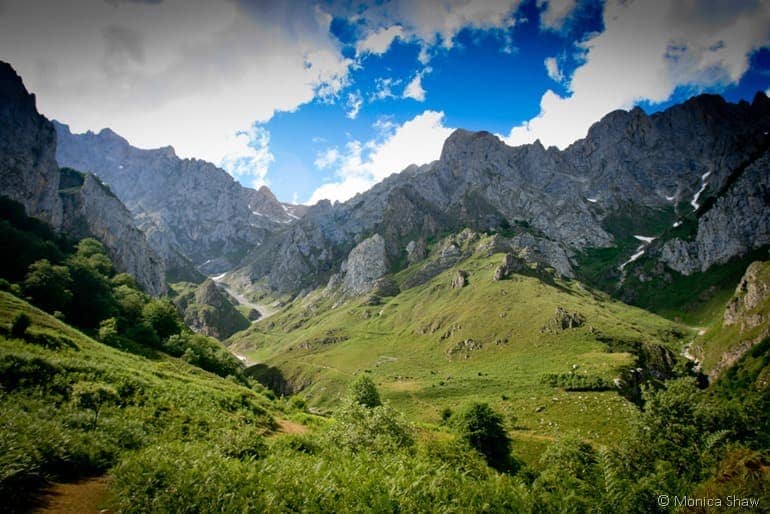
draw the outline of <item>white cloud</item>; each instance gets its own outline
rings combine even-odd
[[[549,57],[545,59],[544,64],[546,68],[548,76],[553,80],[560,83],[564,80],[564,76],[559,67],[557,59],[553,57]]]
[[[407,85],[403,93],[403,98],[411,98],[420,102],[424,101],[426,97],[426,92],[423,87],[421,82],[422,78],[422,74],[418,73]]]
[[[335,95],[347,82],[349,62],[340,54],[339,43],[328,33],[332,16],[298,2],[250,2],[195,0],[166,0],[160,3],[124,2],[118,4],[95,0],[56,2],[40,0],[5,0],[0,18],[0,45],[4,58],[16,68],[30,90],[37,94],[39,108],[46,116],[66,122],[77,132],[111,127],[139,147],[157,147],[171,144],[180,156],[202,158],[218,164],[230,155],[235,159],[254,150],[240,131],[248,133],[253,123],[269,120],[276,111],[290,111],[320,95]]]
[[[363,103],[363,99],[360,91],[357,90],[348,94],[347,99],[347,105],[349,109],[346,113],[346,117],[350,119],[356,119]]]
[[[770,24],[770,3],[749,1],[693,0],[686,2],[671,0],[653,2],[618,0],[607,0],[604,9],[604,31],[581,44],[585,52],[585,63],[576,69],[568,84],[572,96],[562,97],[549,90],[541,98],[539,115],[512,129],[504,141],[514,146],[539,139],[546,145],[565,147],[577,139],[585,136],[590,125],[612,110],[629,108],[639,101],[663,102],[669,98],[678,86],[687,86],[697,89],[737,82],[749,67],[748,55],[756,49],[768,45],[768,28]]]
[[[319,155],[316,164],[319,168],[327,169],[331,168],[335,169],[336,180],[321,186],[313,193],[307,203],[313,204],[322,199],[328,199],[334,201],[344,201],[361,192],[365,191],[391,174],[401,171],[411,164],[424,164],[436,160],[439,156],[445,140],[454,130],[443,125],[444,112],[424,111],[423,113],[395,128],[381,140],[371,140],[364,143],[355,140],[348,143],[342,152],[332,148]]]
[[[386,28],[381,28],[370,33],[363,39],[358,41],[356,45],[356,52],[359,56],[366,53],[380,55],[386,52],[394,40],[399,37],[404,37],[403,29],[398,25],[394,25]]]
[[[565,22],[573,12],[576,6],[576,0],[537,0],[537,7],[541,9],[545,8],[541,13],[540,24],[543,29],[549,30],[560,31],[564,26]]]
[[[463,28],[482,29],[505,28],[515,25],[515,14],[522,0],[489,0],[481,1],[459,0],[394,0],[373,5],[359,16],[363,20],[364,34],[356,48],[359,54],[365,51],[380,54],[385,52],[396,37],[422,43],[419,59],[424,65],[429,61],[431,54],[430,47],[439,44],[448,49],[453,46],[455,37]]]
[[[395,98],[396,96],[393,92],[392,88],[398,85],[402,82],[400,79],[395,79],[388,77],[386,78],[376,78],[373,92],[370,96],[370,101],[381,100],[389,98]]]
[[[220,162],[221,167],[243,182],[257,188],[268,184],[266,176],[270,164],[275,160],[269,149],[270,136],[268,131],[262,127],[254,125],[247,131],[240,131],[226,139],[225,157]]]

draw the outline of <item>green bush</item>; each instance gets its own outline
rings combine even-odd
[[[367,375],[359,375],[350,385],[348,391],[348,396],[351,401],[362,405],[366,407],[371,408],[381,405],[381,400],[375,384]]]
[[[30,327],[31,321],[29,317],[24,313],[18,313],[12,321],[11,326],[10,332],[11,336],[17,338],[21,339],[25,337],[27,329]]]
[[[454,417],[454,424],[463,440],[483,455],[490,466],[501,471],[516,471],[516,465],[510,454],[510,441],[503,424],[503,418],[486,403],[475,402],[468,405]]]

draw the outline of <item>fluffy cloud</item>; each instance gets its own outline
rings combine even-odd
[[[268,184],[266,177],[270,163],[274,161],[274,157],[269,150],[269,144],[270,136],[268,131],[262,127],[254,125],[247,131],[240,131],[226,139],[228,145],[225,149],[225,156],[221,162],[221,166],[240,181],[255,188]]]
[[[553,57],[549,57],[545,59],[544,64],[546,68],[548,76],[553,80],[560,83],[564,80],[564,76],[562,72],[559,67],[557,59]]]
[[[251,129],[253,123],[269,120],[276,111],[290,111],[320,95],[335,95],[346,85],[349,61],[342,57],[336,40],[329,33],[331,15],[297,2],[212,2],[208,0],[166,0],[158,3],[90,0],[67,1],[5,0],[0,18],[0,45],[4,56],[23,77],[28,88],[37,94],[39,109],[48,116],[66,122],[76,131],[111,127],[139,147],[175,146],[178,155],[231,164],[248,155],[258,164],[266,161],[252,154],[264,140]],[[254,169],[254,176],[261,177],[262,169]]]
[[[639,101],[663,102],[669,98],[677,87],[686,86],[698,89],[737,82],[748,68],[750,52],[768,44],[768,28],[770,24],[770,3],[747,0],[739,1],[717,0],[663,0],[655,2],[619,0],[607,0],[604,9],[604,32],[597,34],[580,45],[585,53],[585,63],[578,67],[569,81],[571,96],[562,97],[549,90],[541,98],[539,115],[514,128],[505,139],[508,144],[518,145],[539,139],[546,145],[566,146],[585,135],[590,125],[609,111],[629,108]]]
[[[371,140],[364,143],[354,140],[348,143],[342,151],[335,148],[329,149],[319,155],[315,162],[316,166],[324,170],[334,170],[336,180],[321,186],[313,193],[307,203],[313,204],[322,199],[328,199],[334,201],[344,201],[359,193],[368,189],[388,176],[402,170],[411,164],[425,164],[438,158],[445,140],[454,130],[443,125],[444,112],[426,111],[421,114],[399,126],[390,125],[391,131],[379,140]]]
[[[420,102],[424,101],[426,96],[426,92],[423,87],[421,82],[422,78],[422,74],[418,73],[407,85],[403,93],[403,98],[411,98]]]
[[[562,29],[567,19],[575,9],[576,5],[576,0],[537,0],[537,8],[545,9],[541,12],[540,23],[542,29],[558,31]]]
[[[357,45],[357,53],[371,52],[377,54],[383,54],[397,37],[422,43],[421,62],[427,63],[430,57],[430,48],[438,44],[446,48],[453,47],[455,37],[463,28],[482,29],[507,28],[515,23],[514,16],[522,0],[489,0],[481,1],[459,0],[392,0],[371,6],[361,14],[350,13],[351,17],[362,21],[363,33],[361,39]]]

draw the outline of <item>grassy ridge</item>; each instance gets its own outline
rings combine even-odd
[[[487,256],[478,254],[428,281],[374,306],[359,298],[340,305],[318,291],[228,341],[232,348],[269,367],[298,389],[311,405],[322,408],[335,406],[342,391],[356,374],[365,373],[373,377],[385,399],[416,421],[438,422],[444,409],[454,409],[470,400],[486,401],[508,416],[508,428],[516,430],[514,435],[527,442],[548,440],[572,429],[590,441],[619,438],[636,415],[636,408],[614,391],[567,392],[550,386],[543,378],[555,374],[575,374],[612,383],[621,371],[633,365],[636,358],[627,352],[611,353],[598,338],[669,345],[677,354],[682,341],[669,337],[676,324],[644,311],[611,300],[608,296],[585,289],[578,282],[560,281],[547,282],[533,276],[515,275],[510,279],[496,282],[491,279],[502,255]],[[553,318],[557,307],[581,313],[587,320],[582,327],[551,333],[541,330]],[[452,289],[450,283],[458,267],[469,272],[469,284],[461,289]],[[399,280],[413,272],[408,268],[395,277]]]

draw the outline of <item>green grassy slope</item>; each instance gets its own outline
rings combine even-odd
[[[491,277],[502,256],[477,254],[424,284],[401,292],[397,297],[383,299],[383,304],[370,306],[362,297],[337,306],[319,290],[279,313],[228,340],[230,348],[262,364],[262,374],[281,375],[315,407],[335,407],[343,388],[360,372],[372,376],[385,399],[412,419],[437,423],[444,408],[455,409],[469,400],[487,401],[509,417],[508,425],[519,439],[542,442],[570,430],[592,441],[621,436],[636,415],[636,408],[613,390],[568,392],[544,383],[545,375],[570,373],[611,382],[622,370],[634,365],[635,357],[627,352],[610,353],[602,340],[664,344],[678,354],[682,341],[671,335],[678,331],[674,323],[589,290],[576,282],[545,280],[531,276],[517,275],[496,283]],[[553,318],[557,307],[584,315],[584,326],[553,333],[540,331]],[[451,289],[451,280],[459,267],[469,272],[469,284],[461,289]],[[409,267],[395,277],[400,282],[414,270]],[[463,342],[470,339],[480,349],[463,349]]]
[[[120,351],[95,341],[50,315],[7,293],[0,292],[0,449],[0,491],[3,497],[12,490],[16,499],[30,498],[23,491],[35,489],[45,478],[66,479],[102,472],[110,468],[132,450],[173,441],[206,441],[211,447],[229,447],[241,434],[254,438],[275,428],[272,413],[276,407],[261,388],[252,390],[160,353],[144,357]],[[23,338],[11,338],[10,331],[11,322],[22,312],[32,321]],[[82,391],[99,390],[105,395],[96,418]]]

